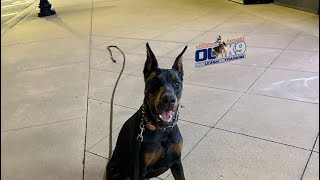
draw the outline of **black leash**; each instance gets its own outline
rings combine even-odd
[[[144,107],[142,104],[141,114],[142,116],[141,121],[139,126],[140,130],[140,132],[137,136],[136,140],[137,140],[134,152],[135,155],[134,160],[134,172],[133,176],[134,180],[138,180],[139,178],[139,172],[140,164],[139,166],[140,161],[140,157],[139,159],[140,154],[140,150],[141,144],[143,140],[143,133],[145,129],[145,126],[143,118],[145,114]]]
[[[140,161],[139,163],[140,159],[139,157],[140,153],[140,150],[142,139],[141,140],[137,138],[137,143],[135,147],[135,151],[134,164],[134,180],[138,180],[139,178],[139,167],[140,165],[139,166]]]
[[[123,58],[123,63],[122,68],[120,72],[117,80],[114,87],[111,98],[110,107],[110,116],[109,135],[109,161],[110,161],[112,154],[112,134],[113,114],[113,107],[114,95],[119,81],[122,74],[124,70],[125,64],[125,59],[126,61],[125,55],[121,49],[116,46],[107,46],[107,48],[110,54],[111,58],[111,59],[115,64],[116,62],[116,61],[113,57],[112,52],[110,48],[115,48],[119,50],[122,54]]]
[[[121,53],[123,57],[123,63],[122,68],[120,72],[117,80],[114,87],[111,98],[110,107],[110,115],[109,140],[109,161],[111,160],[112,152],[112,131],[113,117],[113,104],[115,91],[121,76],[124,70],[125,64],[125,60],[126,60],[124,52],[119,48],[116,46],[107,46],[107,48],[110,54],[111,58],[111,59],[115,64],[116,62],[116,61],[113,57],[112,52],[110,48],[114,48],[118,49]],[[140,123],[140,128],[141,132],[138,134],[137,139],[137,143],[135,149],[134,169],[134,180],[138,180],[139,176],[139,157],[141,142],[143,141],[143,137],[142,135],[144,131],[144,127],[143,120],[141,124]],[[107,168],[106,171],[107,173]]]

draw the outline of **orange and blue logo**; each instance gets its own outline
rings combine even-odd
[[[195,57],[195,61],[196,61],[195,67],[199,67],[208,65],[238,60],[244,59],[245,57],[246,45],[244,38],[245,37],[234,38],[223,40],[222,39],[220,35],[215,42],[204,43],[196,45]]]

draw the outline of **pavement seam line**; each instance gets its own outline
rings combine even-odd
[[[270,67],[270,69],[282,70],[289,71],[298,72],[307,73],[311,73],[318,74],[319,76],[319,72],[310,71],[298,70],[293,69],[289,69],[278,67]]]
[[[40,67],[27,69],[18,70],[14,71],[10,71],[10,73],[18,73],[31,71],[38,70],[42,70],[54,68],[66,66],[70,66],[83,63],[88,61],[84,61],[82,60],[80,61],[76,61],[63,64],[52,65]]]
[[[208,128],[208,130],[204,135],[191,149],[182,159],[181,161],[182,161],[187,158],[187,157],[198,145],[198,144],[202,143],[201,142],[207,135],[212,129],[211,127],[209,130]],[[164,178],[165,179],[166,179],[173,173],[171,173]]]
[[[66,36],[64,37],[60,37],[45,39],[30,41],[11,43],[13,44],[7,44],[1,45],[1,47],[5,47],[6,49],[6,47],[15,46],[23,45],[31,43],[41,43],[46,41],[65,39],[71,39]]]
[[[217,127],[213,127],[208,125],[198,123],[190,121],[183,119],[179,119],[182,121],[193,124],[198,125],[204,127],[211,128],[224,131],[227,132],[240,135],[253,138],[265,141],[274,143],[283,145],[296,148],[304,150],[311,151],[310,149],[305,148],[289,144],[284,143],[277,141],[272,140],[270,139],[262,138],[260,137],[247,134],[241,133],[234,131],[229,130]],[[318,151],[313,151],[316,152]]]
[[[203,85],[195,84],[186,82],[186,83],[183,84],[187,85],[194,86],[206,88],[220,90],[228,91],[238,93],[243,93],[245,92],[241,91],[229,89],[224,88],[214,87]]]
[[[14,131],[18,130],[31,128],[36,127],[48,125],[60,123],[71,121],[81,119],[85,117],[76,117],[78,118],[73,118],[57,121],[51,122],[39,124],[30,126],[27,126],[19,128],[4,130],[1,131],[1,133]]]
[[[94,69],[94,70],[107,72],[112,73],[118,74],[118,71],[117,73],[114,69],[114,71],[112,70],[108,70],[101,68],[92,67],[89,69]],[[124,72],[123,75],[129,76],[142,77],[144,76],[140,75],[139,75],[127,73]]]
[[[234,106],[236,104],[237,104],[238,101],[243,97],[245,93],[241,93],[240,97],[230,106],[227,110],[218,120],[212,127],[212,128],[216,128],[215,127],[224,117]]]
[[[94,4],[93,0],[91,0],[91,5],[90,26],[89,43],[89,50],[88,55],[89,53],[88,66],[88,77],[87,82],[88,80],[87,88],[87,92],[86,109],[85,127],[85,133],[84,145],[83,154],[83,158],[82,165],[83,163],[82,176],[82,180],[84,180],[85,176],[85,171],[86,149],[87,133],[88,121],[89,103],[90,78],[90,69],[91,54],[92,42],[92,38],[91,33],[92,35],[93,16],[93,6],[94,8],[93,4]]]
[[[96,153],[92,152],[88,150],[86,150],[86,152],[91,154],[105,159],[107,160],[109,159]]]
[[[97,141],[97,142],[87,149],[87,150],[91,150],[93,148],[105,139],[109,137],[109,135],[104,136],[102,139],[101,139]],[[122,127],[123,124],[118,127],[114,129],[116,130],[111,131],[113,132],[111,133],[115,133],[118,129]]]
[[[259,137],[255,136],[242,133],[241,133],[234,131],[229,130],[217,127],[212,128],[215,129],[227,132],[234,134],[238,134],[239,135],[248,137],[264,141],[273,143],[286,146],[295,148],[308,151],[312,151],[309,149],[297,146],[284,143],[272,140]]]
[[[107,104],[110,104],[110,102],[98,99],[94,98],[89,96],[89,99],[92,100],[100,102]],[[137,108],[135,108],[127,106],[114,103],[115,106],[120,106],[121,107],[130,109],[135,110],[140,110]]]
[[[318,105],[320,103],[314,102],[306,101],[294,99],[287,98],[274,96],[262,94],[253,93],[249,92],[244,93],[246,94],[250,94],[253,95],[262,96],[274,98],[285,100],[289,100],[292,101],[305,103],[314,104]]]
[[[313,153],[313,148],[314,150],[317,141],[319,137],[319,132],[317,136],[317,137],[313,145],[312,149],[310,153],[307,161],[301,176],[300,180],[303,180],[304,175],[310,160]]]

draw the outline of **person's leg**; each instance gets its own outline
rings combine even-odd
[[[56,11],[53,9],[51,9],[51,5],[52,6],[50,2],[47,0],[40,0],[39,6],[40,10],[40,12],[38,14],[39,18],[40,17],[48,16],[56,14]]]

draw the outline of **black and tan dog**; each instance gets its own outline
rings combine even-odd
[[[134,180],[134,171],[138,169],[138,180],[147,179],[158,176],[170,169],[173,175],[176,180],[185,180],[183,169],[181,162],[181,155],[183,140],[177,125],[178,117],[178,111],[179,103],[182,93],[183,72],[182,57],[187,47],[179,54],[174,63],[172,69],[162,69],[158,67],[158,62],[147,42],[146,46],[147,50],[147,58],[144,69],[145,90],[144,91],[145,96],[143,104],[137,112],[125,122],[119,134],[115,149],[107,166],[107,173],[106,171],[107,180]],[[136,156],[135,150],[137,143],[137,137],[141,132],[141,125],[144,127],[143,136],[139,153],[139,167],[135,169],[136,164],[135,160]]]
[[[216,41],[215,43],[219,45],[215,47],[214,47],[212,51],[212,55],[218,57],[218,56],[220,53],[222,57],[224,57],[222,56],[227,57],[228,50],[226,44],[222,39],[220,35],[219,36]]]

